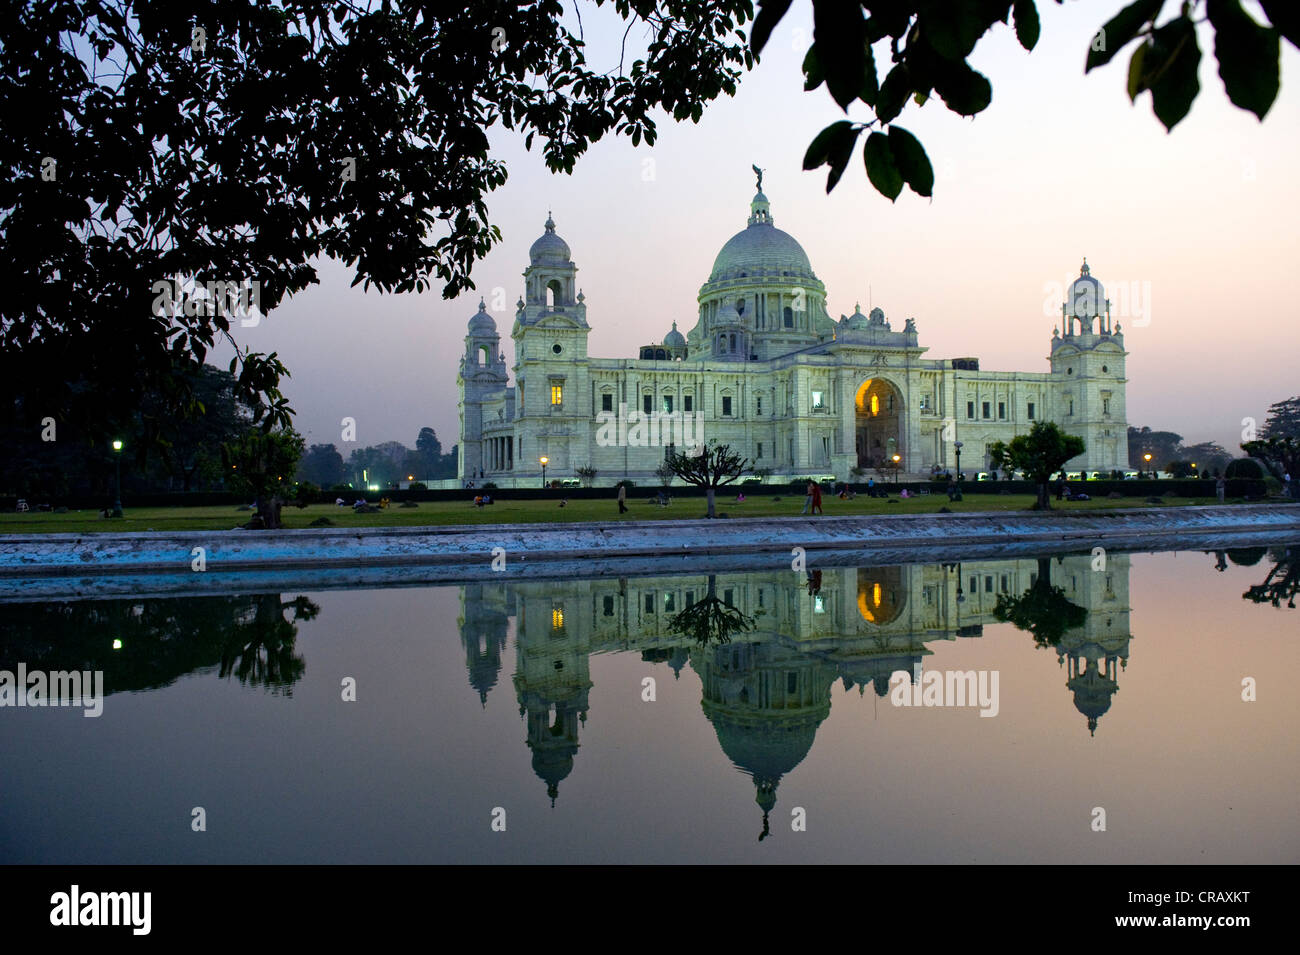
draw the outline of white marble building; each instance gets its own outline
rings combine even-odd
[[[639,347],[637,357],[599,358],[588,355],[588,311],[568,245],[548,217],[543,235],[533,244],[513,327],[515,366],[508,371],[496,325],[483,302],[470,320],[459,371],[460,480],[490,480],[502,487],[539,485],[545,456],[547,480],[574,478],[577,467],[595,467],[597,485],[609,486],[622,476],[650,484],[670,442],[683,447],[716,440],[739,450],[776,479],[814,475],[848,479],[853,467],[872,468],[897,456],[903,479],[956,465],[956,443],[961,441],[961,469],[967,476],[987,468],[989,445],[1026,432],[1035,420],[1050,420],[1084,439],[1088,450],[1066,467],[1104,475],[1128,468],[1124,338],[1100,283],[1084,263],[1062,306],[1063,327],[1052,330],[1048,372],[982,371],[977,358],[930,359],[911,317],[897,331],[879,307],[835,320],[826,311],[826,291],[799,242],[774,225],[768,199],[760,190],[752,199],[747,226],[723,245],[699,294],[695,325],[683,336],[676,321],[661,343]]]

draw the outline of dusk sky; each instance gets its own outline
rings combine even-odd
[[[308,443],[335,443],[343,451],[392,439],[412,446],[420,426],[432,425],[447,450],[458,441],[456,375],[467,322],[485,295],[513,367],[511,326],[531,243],[542,233],[548,209],[570,247],[586,297],[592,356],[636,357],[638,346],[662,339],[675,320],[684,334],[696,323],[696,295],[723,243],[746,224],[758,164],[776,225],[800,241],[827,290],[832,317],[875,303],[896,326],[914,316],[927,358],[976,356],[984,369],[1043,372],[1065,289],[1085,257],[1110,298],[1129,350],[1128,423],[1179,432],[1189,444],[1214,439],[1237,454],[1243,417],[1264,418],[1269,404],[1300,392],[1300,308],[1285,284],[1299,256],[1300,55],[1283,42],[1281,93],[1263,123],[1226,100],[1207,28],[1202,27],[1201,91],[1189,116],[1168,135],[1152,113],[1148,95],[1131,106],[1124,88],[1129,50],[1085,78],[1082,67],[1091,35],[1123,4],[1105,3],[1038,4],[1044,29],[1036,50],[1027,54],[1004,25],[980,43],[971,62],[993,82],[993,104],[971,121],[949,112],[938,99],[905,108],[897,123],[921,139],[937,172],[933,201],[905,191],[893,205],[868,185],[859,151],[833,194],[825,195],[826,170],[802,172],[802,156],[815,133],[844,115],[823,88],[805,94],[799,67],[811,37],[811,6],[796,2],[736,95],[708,106],[699,125],[661,120],[656,146],[635,148],[625,136],[600,142],[579,161],[572,176],[556,175],[509,130],[492,130],[493,149],[508,165],[510,180],[487,200],[505,241],[473,269],[478,290],[447,302],[436,288],[418,296],[363,293],[342,264],[322,263],[321,283],[282,305],[257,328],[238,329],[240,345],[279,353],[293,374],[285,385]],[[623,23],[584,4],[583,21],[593,66],[616,65]],[[357,446],[339,440],[343,417],[357,419]],[[860,102],[849,119],[872,118]]]

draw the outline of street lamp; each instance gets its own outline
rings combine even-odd
[[[113,510],[111,516],[114,518],[121,518],[124,516],[121,502],[121,471],[120,467],[121,455],[124,443],[120,440],[114,440],[112,443],[116,467],[116,498]]]
[[[955,441],[954,446],[956,454],[956,468],[957,472],[956,479],[959,483],[962,477],[960,465],[960,461],[961,449],[964,444],[960,441]]]
[[[895,481],[894,482],[896,486],[898,483],[898,471],[901,459],[899,454],[893,454],[892,459],[894,466]]]
[[[1144,454],[1144,458],[1146,463],[1147,473],[1145,476],[1149,478],[1153,476],[1150,472],[1150,463],[1152,456],[1149,452]]]
[[[545,455],[539,458],[542,471],[542,487],[545,488],[546,486],[545,469],[550,460]]]

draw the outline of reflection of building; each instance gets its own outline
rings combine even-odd
[[[488,692],[496,685],[502,664],[501,657],[507,641],[508,619],[505,602],[505,595],[500,588],[474,583],[461,587],[461,611],[459,621],[461,638],[465,651],[470,684],[479,694],[481,701],[485,707]]]
[[[1124,337],[1086,260],[1068,291],[1059,326],[1050,338],[1049,371],[981,371],[978,358],[926,358],[913,318],[896,330],[879,306],[834,320],[827,309],[827,292],[798,240],[775,226],[768,198],[761,191],[752,198],[747,225],[722,246],[697,297],[697,313],[679,313],[662,342],[640,347],[639,357],[598,358],[588,355],[588,310],[569,248],[548,216],[542,235],[533,243],[512,325],[514,367],[509,370],[496,321],[483,301],[468,322],[458,373],[461,479],[486,477],[503,486],[538,484],[543,456],[553,478],[573,478],[578,467],[595,467],[603,480],[623,476],[651,480],[669,442],[694,443],[700,436],[602,438],[601,416],[674,415],[699,423],[706,439],[726,443],[779,478],[825,472],[847,480],[853,467],[888,466],[896,453],[903,472],[928,473],[933,466],[956,467],[955,441],[964,443],[963,462],[973,470],[986,469],[989,445],[1026,433],[1036,421],[1049,420],[1086,441],[1086,452],[1067,466],[1090,471],[1128,468]],[[606,303],[605,320],[619,305]]]
[[[829,713],[833,683],[886,697],[892,672],[922,673],[929,642],[981,636],[984,625],[993,623],[998,597],[1021,595],[1036,583],[1039,561],[1023,560],[963,561],[959,564],[823,569],[818,587],[786,571],[625,579],[511,582],[467,585],[461,625],[480,628],[464,637],[467,648],[500,639],[508,615],[516,618],[518,653],[514,685],[535,769],[554,801],[561,781],[571,773],[588,707],[590,654],[630,650],[679,671],[687,662],[702,680],[702,707],[726,756],[753,780],[764,815],[775,805],[777,785],[810,751],[817,729]],[[1050,560],[1052,583],[1089,614],[1081,626],[1064,634],[1057,650],[1069,663],[1068,687],[1093,731],[1117,688],[1114,662],[1126,663],[1129,639],[1128,556],[1108,554],[1106,570],[1093,571],[1091,555],[1068,555]],[[754,627],[726,644],[701,646],[673,631],[670,620],[703,598],[711,592],[752,619]],[[488,668],[482,652],[467,651],[474,688],[484,685],[473,667]]]

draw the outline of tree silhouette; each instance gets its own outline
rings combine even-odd
[[[707,505],[706,518],[716,518],[715,497],[718,488],[732,483],[745,474],[751,462],[731,450],[730,446],[714,442],[683,454],[672,448],[668,450],[663,467],[687,483],[706,489]]]
[[[1280,556],[1275,558],[1275,563],[1262,583],[1252,586],[1243,594],[1243,598],[1258,603],[1268,603],[1275,607],[1280,607],[1284,601],[1289,609],[1296,609],[1295,599],[1300,588],[1300,545],[1290,545],[1285,548]]]
[[[1039,557],[1036,580],[1023,594],[1014,597],[1004,594],[999,594],[993,615],[998,621],[1010,623],[1033,636],[1037,647],[1057,646],[1065,633],[1069,630],[1084,625],[1088,613],[1086,609],[1068,600],[1063,589],[1052,584],[1050,577],[1050,557]]]
[[[712,643],[725,644],[730,642],[733,635],[751,632],[756,628],[755,620],[716,596],[716,576],[711,574],[708,578],[707,590],[705,596],[673,616],[668,623],[669,630],[693,639],[702,647]]]

